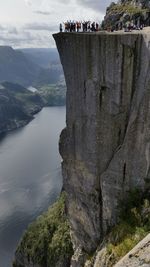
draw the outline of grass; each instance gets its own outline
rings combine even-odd
[[[118,4],[112,5],[110,9],[109,8],[109,13],[115,14],[122,13],[127,13],[131,15],[138,14],[142,14],[148,11],[148,9],[144,8],[146,9],[143,9],[139,7],[133,5],[129,3],[127,4],[121,4],[123,5]]]
[[[124,205],[123,205],[121,214],[120,215],[120,223],[114,227],[109,235],[108,239],[107,252],[109,259],[109,266],[113,266],[117,261],[125,255],[141,240],[150,232],[150,196],[148,195],[144,196],[139,190],[135,190],[131,192],[130,191],[129,197]]]
[[[15,267],[22,267],[26,266],[25,262],[34,264],[38,264],[42,266],[51,266],[55,267],[59,266],[59,262],[64,262],[65,266],[70,266],[70,260],[73,253],[72,245],[70,237],[70,229],[68,221],[65,214],[65,194],[63,194],[59,199],[53,206],[49,208],[48,212],[45,213],[39,217],[35,222],[30,225],[28,229],[25,233],[17,249],[16,254],[16,260],[13,265]]]
[[[68,221],[65,214],[65,194],[62,194],[58,201],[44,214],[37,219],[34,223],[30,225],[18,247],[16,254],[16,260],[14,263],[13,267],[23,267],[30,263],[34,265],[38,264],[45,267],[50,266],[57,267],[61,265],[59,264],[63,262],[63,266],[69,267],[71,257],[73,254],[73,250],[70,235],[70,229]],[[120,203],[120,222],[111,230],[106,239],[106,244],[107,252],[106,256],[107,260],[107,266],[111,267],[125,255],[141,240],[150,232],[150,192],[148,191],[144,194],[137,189],[130,191],[125,202]],[[89,261],[92,261],[94,255],[89,255]]]

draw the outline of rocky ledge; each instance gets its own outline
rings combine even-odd
[[[114,266],[117,267],[140,267],[138,266],[145,267],[149,267],[150,265],[150,234],[149,234],[135,247],[123,258]]]
[[[131,26],[136,28],[138,29],[141,27],[146,26],[150,26],[150,1],[148,0],[118,0],[116,4],[116,2],[112,2],[108,8],[107,8],[105,17],[103,22],[102,25],[103,28],[113,30],[122,28],[126,28],[126,25],[130,23]]]

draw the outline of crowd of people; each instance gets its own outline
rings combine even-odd
[[[120,30],[122,30],[125,32],[130,32],[134,30],[142,30],[144,26],[144,25],[139,22],[136,23],[136,24],[132,21],[128,21],[125,23],[120,22],[114,26],[107,27],[107,28],[102,25],[97,23],[98,22],[82,21],[68,21],[63,23],[60,23],[59,28],[60,32],[96,32],[102,30],[109,31],[107,32],[112,32]]]
[[[99,30],[99,24],[97,22],[83,21],[84,22],[80,21],[68,21],[63,23],[60,23],[60,32],[95,32]]]
[[[133,21],[133,20],[129,21],[128,21],[124,23],[120,22],[118,23],[114,26],[108,27],[107,31],[111,31],[111,32],[115,31],[122,30],[125,32],[132,32],[134,30],[142,30],[144,26],[143,24],[139,23],[139,22],[135,24]]]
[[[134,30],[142,30],[144,26],[145,25],[139,24],[141,23],[134,24],[133,21],[127,21],[123,28],[124,28],[125,33],[126,32],[130,32]]]

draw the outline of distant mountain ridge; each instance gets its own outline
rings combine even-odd
[[[63,73],[58,54],[56,49],[18,49],[16,50],[9,46],[0,46],[0,82],[9,81],[7,82],[17,83],[26,87],[31,85],[39,87],[39,86],[48,84],[57,83],[60,79]]]
[[[22,48],[24,49],[19,49],[17,50],[23,52],[26,56],[36,64],[43,68],[48,68],[51,64],[58,63],[60,64],[59,56],[58,52],[56,48]]]
[[[33,119],[33,115],[42,109],[42,108],[44,104],[42,98],[38,95],[31,92],[22,86],[8,82],[5,82],[0,84],[0,134],[20,127],[23,126]]]
[[[65,105],[65,86],[62,81],[63,72],[56,49],[31,49],[15,50],[8,46],[0,46],[0,133],[6,132],[17,128],[22,126],[26,124],[33,118],[33,114],[41,110],[43,106],[48,106]],[[40,90],[36,93],[33,93],[26,89],[28,87],[32,85]]]
[[[30,60],[29,59],[23,52],[15,50],[12,48],[8,46],[0,46],[0,82],[6,81],[13,82],[26,86],[30,85],[35,80],[36,80],[39,70],[40,72],[40,67],[38,66]]]

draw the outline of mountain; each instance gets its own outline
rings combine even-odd
[[[17,83],[22,85],[27,86],[31,85],[37,78],[38,73],[40,69],[41,68],[32,61],[22,52],[14,49],[8,46],[0,46],[0,82],[7,81]]]
[[[126,4],[131,4],[135,6],[138,6],[142,8],[150,8],[150,1],[148,0],[121,0],[119,1],[121,5]]]
[[[33,119],[33,115],[37,112],[40,111],[43,106],[43,102],[42,98],[38,95],[34,93],[31,92],[22,86],[8,82],[4,82],[0,84],[0,133],[6,132],[20,127],[26,124],[31,120]]]
[[[138,28],[142,25],[146,26],[150,26],[150,1],[148,0],[120,0],[116,3],[112,2],[108,8],[107,7],[106,15],[102,24],[103,28],[106,29],[116,30],[121,29],[125,27],[126,23],[131,22]]]
[[[55,84],[59,82],[63,75],[63,71],[62,66],[60,62],[59,56],[58,52],[56,48],[30,48],[26,49],[21,49],[18,51],[22,51],[26,56],[28,58],[35,64],[41,68],[39,71],[37,78],[34,82],[33,85],[34,86],[37,88],[39,88],[43,86],[51,84]]]
[[[46,85],[42,87],[41,88],[38,92],[42,98],[45,106],[64,106],[66,102],[66,85],[62,84],[55,84],[53,85]]]
[[[37,65],[38,65],[43,68],[47,68],[52,64],[58,63],[60,64],[59,56],[58,52],[56,48],[26,48],[17,50],[23,52],[26,56],[27,57],[31,60]]]
[[[54,84],[60,81],[63,74],[62,66],[61,66],[58,54],[56,49],[19,49],[15,50],[8,46],[0,46],[0,82],[7,81],[19,84],[27,87],[32,85],[39,88],[44,85],[50,84]]]
[[[33,118],[33,114],[40,110],[44,106],[65,105],[65,85],[61,86],[60,81],[64,80],[62,68],[59,59],[58,54],[55,49],[31,49],[15,50],[8,46],[0,46],[0,133],[3,132],[14,129],[26,124],[28,122]],[[25,88],[32,85],[39,89],[39,93],[33,93]],[[58,86],[53,85],[58,83]]]
[[[62,68],[60,64],[56,64],[58,65],[53,65],[46,69],[41,69],[39,72],[36,80],[33,84],[33,86],[37,88],[37,89],[42,87],[43,86],[51,84],[57,84],[62,78],[63,73]]]
[[[63,84],[52,85],[48,85],[43,87],[38,91],[34,93],[30,91],[21,85],[9,82],[2,82],[0,85],[0,133],[6,132],[23,126],[33,119],[33,115],[39,111],[45,106],[61,106],[65,105],[66,93],[66,86]]]

